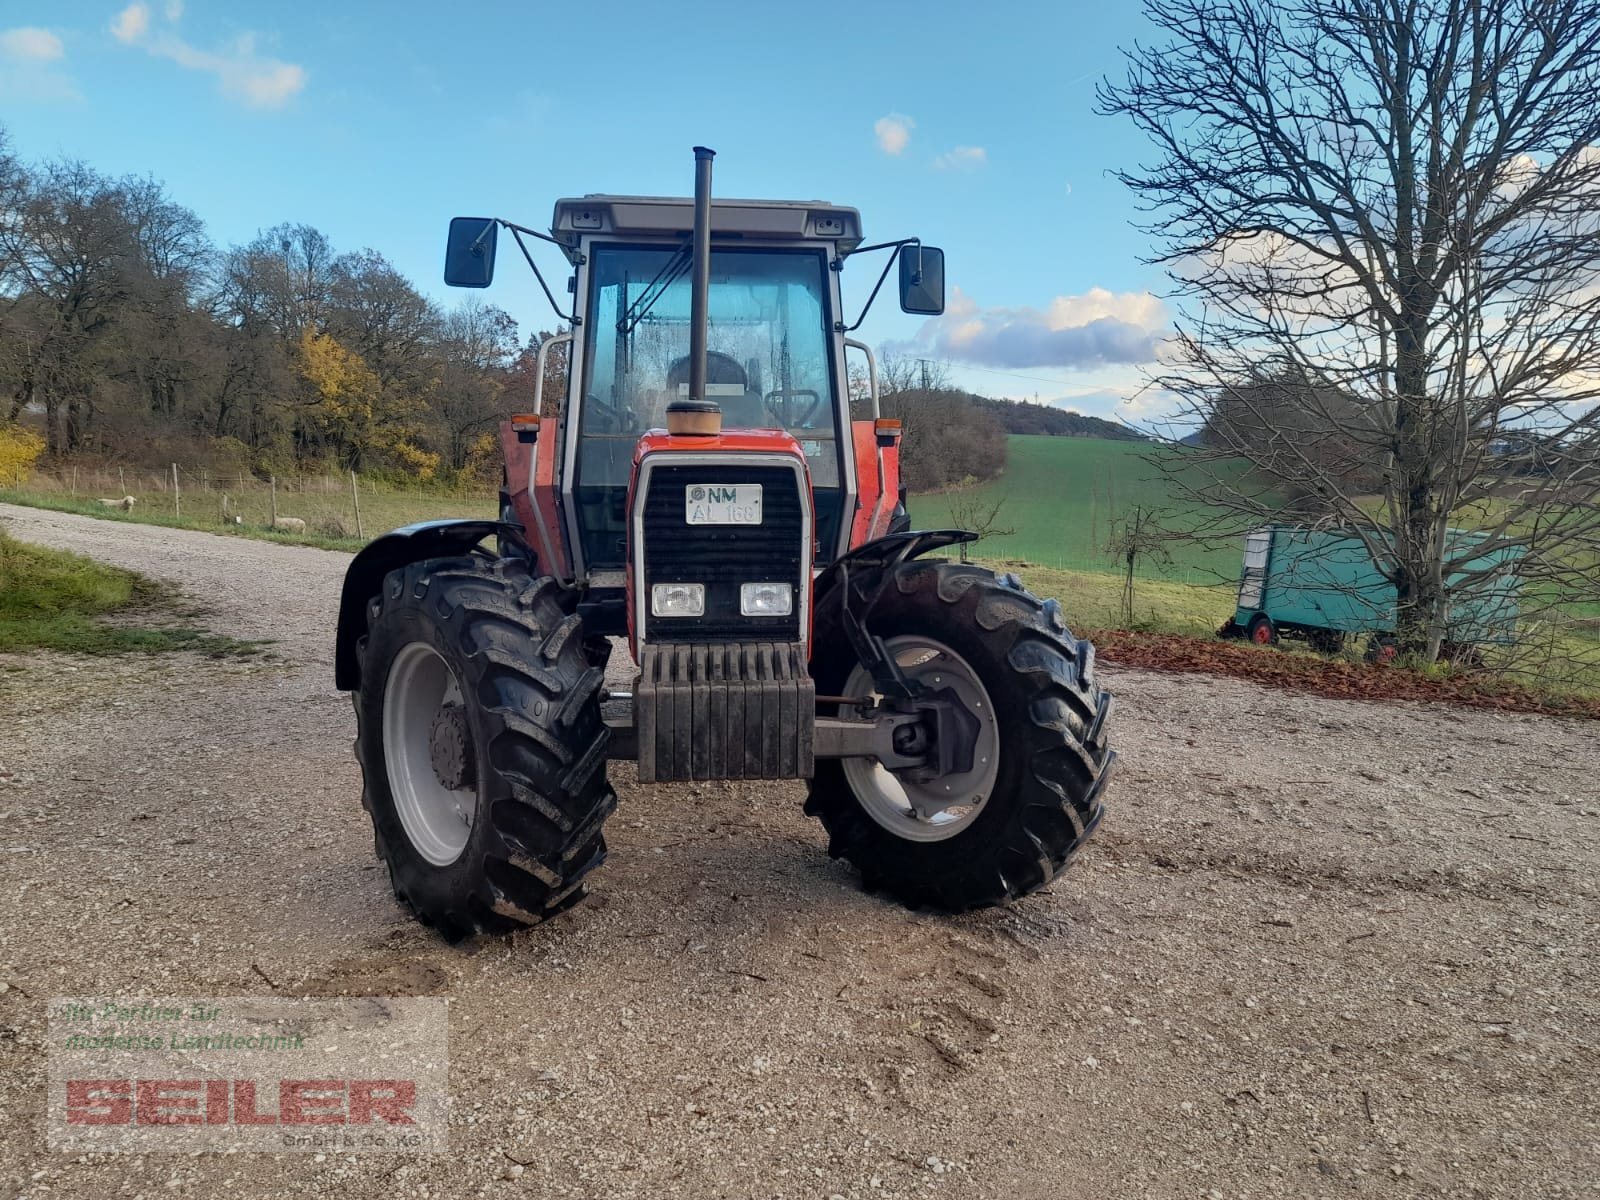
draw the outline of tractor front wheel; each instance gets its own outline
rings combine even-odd
[[[968,736],[956,768],[943,776],[920,770],[892,772],[874,758],[819,760],[805,806],[828,830],[830,854],[850,860],[869,887],[880,887],[907,904],[958,911],[996,904],[1035,891],[1059,874],[1096,826],[1103,812],[1102,794],[1115,758],[1105,739],[1111,698],[1093,679],[1093,647],[1066,630],[1054,601],[1040,602],[1012,576],[998,577],[984,567],[940,561],[914,561],[894,567],[866,621],[905,675],[933,696],[942,693],[966,711]],[[819,693],[854,698],[876,694],[872,676],[857,662],[843,629],[840,594],[830,589],[816,603],[813,670]],[[863,716],[859,705],[841,704],[839,716]]]
[[[538,922],[580,899],[583,878],[606,856],[601,825],[617,803],[605,775],[607,738],[598,703],[603,671],[589,663],[579,617],[564,612],[555,580],[535,578],[514,561],[463,557],[422,561],[390,572],[368,606],[368,632],[359,645],[362,684],[354,697],[358,721],[356,750],[364,775],[363,802],[374,824],[376,851],[387,863],[395,894],[451,942],[481,930],[502,932]]]

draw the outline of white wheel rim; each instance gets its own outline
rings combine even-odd
[[[859,804],[874,821],[896,837],[923,843],[944,841],[965,831],[977,818],[992,795],[999,767],[999,738],[997,721],[988,693],[967,661],[943,643],[916,634],[887,638],[887,649],[906,676],[934,690],[950,688],[980,723],[973,751],[973,769],[918,784],[893,775],[876,758],[848,758],[841,761],[845,776]],[[845,682],[845,696],[877,695],[869,670],[858,664]],[[855,705],[841,705],[840,716],[862,717]],[[940,809],[927,816],[919,815],[918,810]]]
[[[470,835],[477,807],[476,788],[449,789],[435,774],[429,740],[439,710],[447,703],[461,704],[461,689],[445,661],[432,647],[417,641],[404,646],[393,660],[385,686],[382,722],[385,766],[396,811],[413,849],[430,864],[444,868],[460,858]]]

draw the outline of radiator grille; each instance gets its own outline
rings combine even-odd
[[[809,586],[809,555],[802,547],[803,522],[807,514],[796,471],[786,466],[731,465],[713,466],[660,464],[650,468],[642,515],[643,603],[646,640],[658,642],[710,642],[730,640],[785,642],[801,640],[802,588]],[[750,526],[689,526],[685,518],[685,492],[692,485],[762,485],[762,524]],[[654,583],[699,582],[706,586],[706,611],[701,618],[657,618],[649,614],[649,595]],[[797,588],[790,615],[783,617],[745,617],[740,612],[740,585],[758,581],[787,581]]]

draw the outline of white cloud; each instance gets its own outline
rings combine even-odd
[[[873,127],[879,149],[890,156],[899,156],[906,148],[916,123],[911,117],[897,113],[891,113],[877,119]]]
[[[137,2],[124,9],[112,26],[112,34],[125,44],[138,45],[154,56],[169,59],[184,68],[211,74],[217,78],[224,94],[254,108],[280,108],[303,89],[308,77],[304,67],[257,53],[255,34],[245,33],[228,45],[213,51],[200,49],[170,30],[152,32],[149,5]],[[175,23],[183,14],[182,0],[168,0],[164,11],[169,22]]]
[[[1148,292],[1115,293],[1096,287],[1081,295],[1059,295],[1045,308],[982,308],[960,288],[954,288],[945,314],[926,322],[911,345],[915,351],[946,359],[999,368],[1071,367],[1088,368],[1153,362],[1168,331],[1168,315],[1162,300]]]
[[[45,29],[34,27],[20,27],[0,32],[0,51],[8,58],[37,62],[44,62],[62,59],[64,53],[63,44],[59,36]]]
[[[136,44],[148,33],[150,21],[150,11],[148,5],[141,3],[133,3],[124,8],[112,24],[110,30],[115,38],[125,44]]]
[[[987,165],[987,152],[983,147],[971,146],[958,146],[934,159],[934,166],[941,170],[973,171]]]
[[[70,76],[58,66],[65,56],[63,40],[51,31],[37,27],[18,27],[0,32],[0,100],[21,103],[80,103],[82,99]]]

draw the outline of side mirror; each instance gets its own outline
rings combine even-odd
[[[491,284],[494,272],[498,225],[494,219],[478,217],[455,217],[450,223],[443,281],[449,286],[458,287],[485,288]]]
[[[900,305],[904,313],[937,316],[944,312],[944,260],[942,249],[920,245],[904,247],[900,253],[899,266]]]

